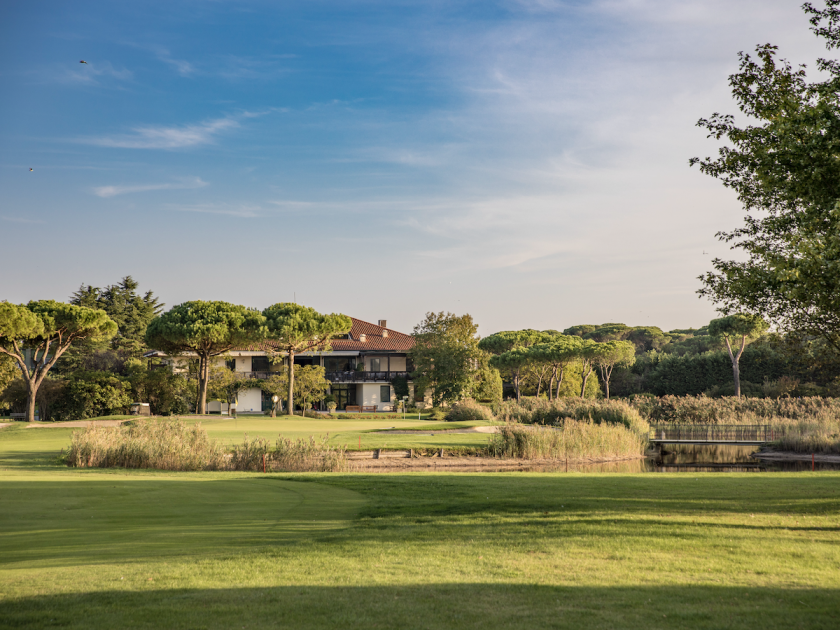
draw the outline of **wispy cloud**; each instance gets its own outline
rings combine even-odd
[[[106,198],[124,194],[142,192],[164,190],[189,189],[203,188],[209,184],[198,177],[180,180],[176,182],[138,185],[116,185],[97,187],[93,189],[93,193],[99,197]]]
[[[146,126],[133,128],[132,133],[114,136],[108,136],[97,138],[87,138],[80,140],[85,143],[104,147],[142,149],[173,149],[184,148],[211,143],[216,135],[226,130],[239,127],[239,122],[231,117],[226,117],[195,124],[176,126]]]
[[[209,214],[216,215],[229,216],[239,218],[257,218],[262,216],[260,207],[247,205],[211,204],[199,204],[197,205],[171,205],[170,207],[177,211]]]
[[[259,117],[275,111],[284,111],[278,108],[271,108],[258,112],[242,112],[235,115],[209,120],[199,123],[176,126],[159,126],[151,125],[132,128],[131,133],[109,136],[81,138],[76,141],[97,146],[115,148],[148,149],[178,149],[212,143],[217,135],[227,130],[241,127],[239,120]]]
[[[188,61],[180,59],[176,59],[172,57],[168,49],[161,47],[153,47],[158,59],[174,68],[176,72],[182,76],[189,76],[196,73],[197,70],[193,64]]]

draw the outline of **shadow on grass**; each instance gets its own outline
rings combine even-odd
[[[459,628],[470,629],[579,628],[593,630],[604,628],[696,628],[700,629],[743,628],[808,628],[812,630],[836,628],[840,591],[831,589],[738,588],[700,585],[665,587],[562,587],[531,585],[463,583],[426,585],[341,587],[297,586],[254,588],[157,590],[151,587],[138,591],[115,590],[89,593],[30,597],[0,602],[0,626],[12,628],[271,628],[414,629]]]

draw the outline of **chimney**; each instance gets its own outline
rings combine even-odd
[[[379,320],[378,321],[378,326],[384,328],[388,327],[387,326],[387,320],[381,319]]]
[[[366,335],[365,333],[361,333],[359,336],[359,341],[363,343],[366,342]]]

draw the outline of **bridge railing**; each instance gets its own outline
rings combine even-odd
[[[667,424],[669,425],[651,425],[649,440],[656,441],[737,442],[765,442],[775,440],[780,434],[779,430],[769,425],[711,425]]]

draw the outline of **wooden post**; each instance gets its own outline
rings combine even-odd
[[[262,456],[263,473],[267,472],[266,471],[266,456],[264,453]]]
[[[815,456],[812,452],[812,471],[816,470],[815,469]]]
[[[381,450],[382,449],[375,449],[374,452],[374,459],[378,459],[380,458]]]

